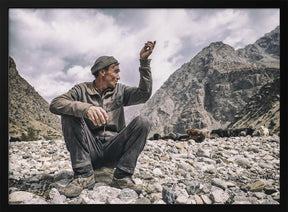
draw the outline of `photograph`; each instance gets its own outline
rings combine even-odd
[[[280,31],[285,28],[280,23],[280,8],[78,8],[64,8],[10,7],[8,11],[8,180],[8,205],[191,205],[280,206],[280,150]]]

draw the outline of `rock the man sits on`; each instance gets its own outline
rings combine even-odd
[[[50,111],[55,114],[61,115],[62,129],[67,149],[70,153],[71,162],[74,173],[74,177],[68,185],[59,191],[67,197],[75,197],[79,195],[84,188],[92,188],[96,182],[94,176],[94,170],[105,166],[116,167],[111,185],[120,188],[130,188],[136,191],[141,189],[141,185],[137,185],[133,182],[132,177],[136,166],[137,160],[145,145],[147,137],[151,127],[149,120],[142,116],[135,117],[126,127],[123,107],[126,106],[144,103],[150,98],[152,91],[152,81],[150,63],[152,59],[147,59],[153,51],[156,42],[147,41],[140,52],[140,81],[138,87],[133,87],[118,83],[120,78],[119,74],[120,70],[118,61],[112,56],[102,56],[97,59],[91,69],[91,71],[95,78],[94,82],[85,82],[76,85],[66,93],[53,99],[50,105]]]

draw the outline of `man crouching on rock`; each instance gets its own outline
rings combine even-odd
[[[66,93],[53,99],[50,105],[50,112],[61,116],[63,134],[67,148],[70,153],[71,162],[74,173],[74,177],[70,183],[59,192],[68,197],[75,197],[79,195],[84,188],[93,188],[95,183],[94,170],[112,164],[116,167],[111,186],[122,188],[130,188],[136,191],[141,190],[141,186],[135,184],[132,179],[138,158],[145,145],[148,134],[151,126],[149,120],[141,116],[136,117],[126,128],[125,122],[123,106],[126,106],[144,103],[150,98],[152,91],[152,81],[150,63],[152,59],[147,59],[153,51],[156,42],[147,41],[140,52],[140,81],[138,87],[131,87],[118,83],[120,70],[118,61],[113,56],[102,56],[97,59],[91,69],[91,71],[95,78],[94,82],[86,82],[76,85]]]

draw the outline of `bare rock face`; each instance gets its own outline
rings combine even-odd
[[[280,78],[277,78],[272,82],[265,85],[253,96],[243,109],[238,114],[245,114],[244,116],[238,119],[234,119],[236,120],[230,124],[229,128],[240,128],[248,126],[248,127],[252,127],[259,130],[262,126],[266,126],[269,130],[271,134],[280,134],[280,121],[279,123],[280,117]]]
[[[248,46],[243,49],[235,50],[230,46],[221,42],[215,42],[206,47],[187,63],[183,64],[179,69],[175,71],[154,95],[145,104],[138,113],[148,117],[154,123],[150,134],[150,137],[156,133],[166,135],[172,132],[181,134],[185,133],[185,129],[211,129],[226,128],[232,123],[248,114],[249,108],[242,110],[254,95],[256,95],[263,86],[280,78],[279,59],[279,27],[278,27],[258,40],[253,44]],[[263,98],[261,104],[265,104],[272,101],[279,112],[279,98]],[[242,122],[241,126],[249,127],[251,123]],[[263,117],[255,115],[254,121],[258,121]],[[261,124],[269,128],[270,124],[266,122]],[[279,122],[279,116],[276,116],[274,122]],[[278,128],[273,131],[276,133],[280,130]],[[273,95],[280,95],[280,90],[277,94],[273,93]],[[264,95],[270,95],[270,92]]]
[[[9,112],[9,137],[15,140],[36,140],[40,138],[49,139],[56,139],[62,137],[60,118],[49,112],[49,105],[28,82],[20,76],[16,68],[16,64],[14,60],[9,56],[8,84],[9,94],[8,102]]]

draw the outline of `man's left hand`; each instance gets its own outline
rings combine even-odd
[[[153,41],[148,41],[148,43],[147,41],[142,49],[141,48],[140,54],[140,58],[142,59],[146,59],[150,56],[153,51],[154,48],[156,44],[156,41],[152,42]]]

